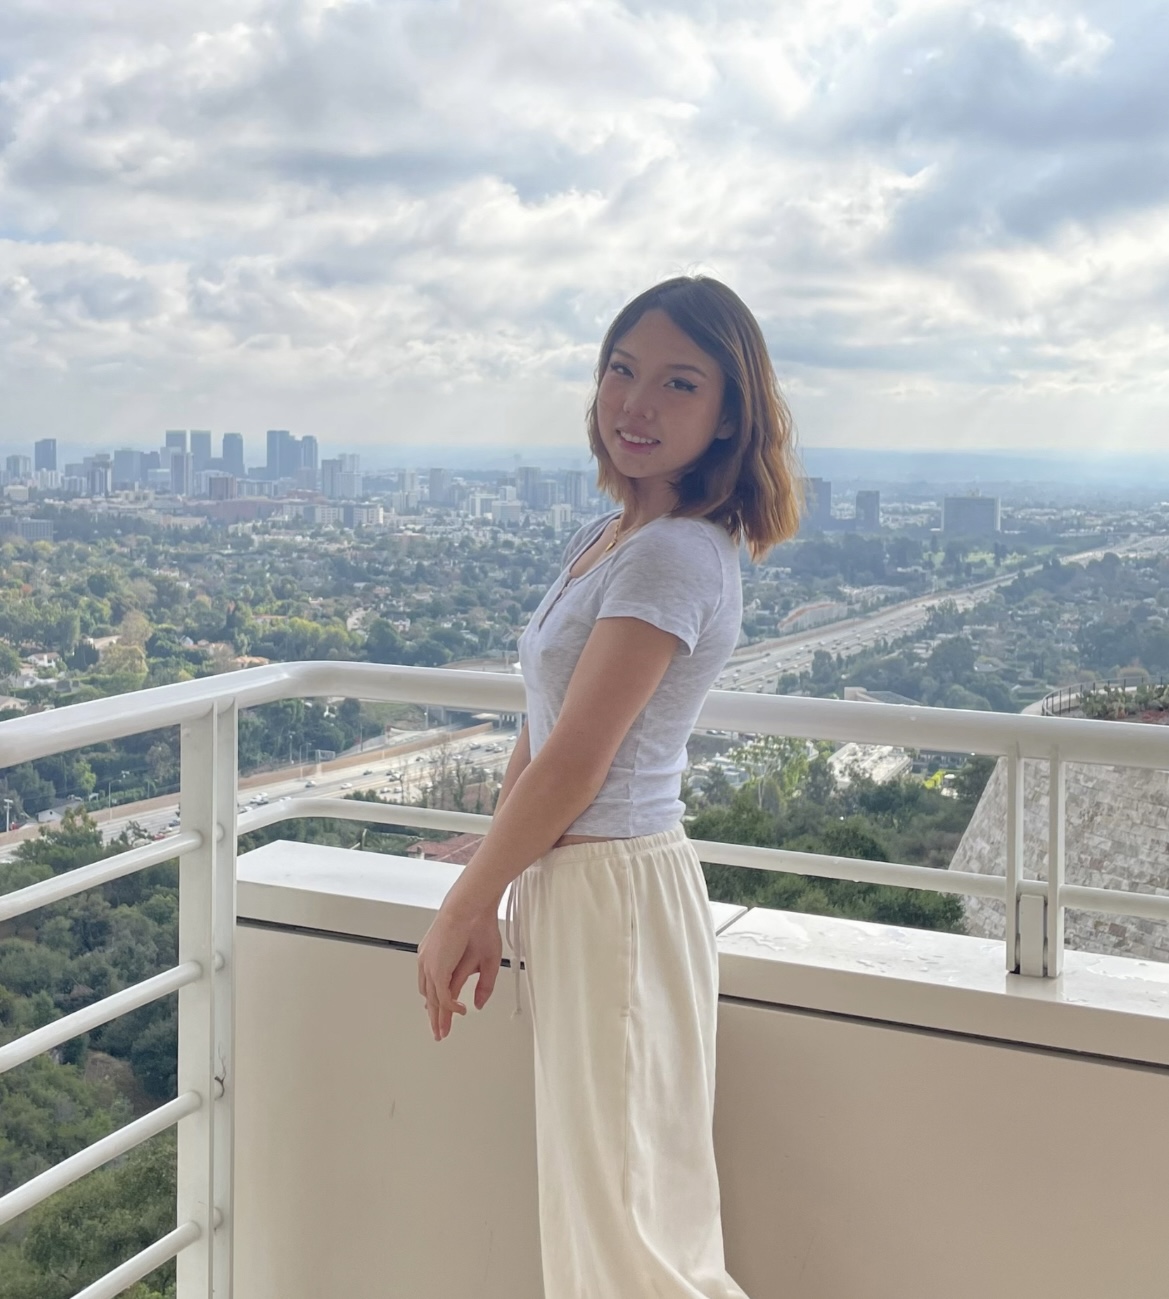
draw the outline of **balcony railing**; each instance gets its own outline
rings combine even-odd
[[[0,1198],[2,1225],[70,1183],[172,1126],[178,1129],[178,1228],[80,1293],[77,1299],[109,1299],[168,1260],[177,1258],[179,1299],[232,1294],[233,1030],[236,847],[238,835],[292,818],[325,817],[426,828],[483,832],[491,822],[487,816],[323,797],[287,799],[238,815],[237,728],[239,710],[283,699],[327,696],[430,704],[514,714],[525,709],[522,680],[493,674],[347,663],[300,663],[265,667],[144,691],[132,696],[93,701],[0,724],[0,768],[89,745],[178,724],[181,736],[181,826],[176,834],[0,897],[0,922],[177,857],[180,901],[177,966],[0,1047],[0,1073],[155,999],[179,992],[178,1097]],[[1007,851],[1004,876],[993,876],[703,841],[695,845],[705,862],[996,899],[1006,903],[1005,969],[1026,976],[1054,978],[1063,966],[1063,910],[1070,906],[1112,915],[1169,920],[1169,896],[1068,885],[1065,879],[1065,766],[1070,762],[1169,770],[1169,729],[1131,724],[743,694],[714,690],[702,709],[698,725],[733,732],[894,745],[997,756],[1007,761]],[[1024,762],[1031,758],[1048,763],[1051,789],[1046,879],[1028,878],[1023,857]]]

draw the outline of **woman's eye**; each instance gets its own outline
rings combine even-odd
[[[632,374],[627,367],[620,362],[611,362],[609,367],[611,372],[626,375]]]
[[[670,381],[670,385],[678,385],[677,390],[681,391],[692,392],[696,390],[696,384],[690,382],[680,378],[676,378]]]

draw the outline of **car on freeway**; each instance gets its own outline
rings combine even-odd
[[[312,788],[316,786],[316,780],[310,779],[306,781],[304,786],[307,790],[307,788]]]
[[[340,785],[342,789],[352,789],[352,782],[344,782]]]

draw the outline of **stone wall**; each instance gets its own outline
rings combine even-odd
[[[1169,772],[1121,767],[1066,764],[1066,879],[1067,883],[1169,895]],[[1169,923],[1103,915],[1070,909],[1065,912],[1066,946],[1077,950],[1169,961]],[[1006,868],[1006,761],[1000,759],[949,868],[960,871],[1004,875]],[[1024,872],[1027,878],[1046,878],[1047,864],[1049,767],[1045,762],[1025,761]],[[1004,907],[996,901],[968,897],[964,902],[969,934],[1002,939],[1004,932]]]

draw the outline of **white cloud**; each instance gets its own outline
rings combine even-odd
[[[0,18],[0,376],[6,395],[0,431],[9,441],[86,425],[95,440],[155,440],[164,426],[297,427],[342,444],[381,439],[386,420],[439,440],[575,441],[597,341],[614,310],[633,292],[662,276],[701,268],[735,285],[760,316],[808,443],[869,445],[875,428],[893,444],[933,443],[941,424],[956,444],[1035,445],[1098,436],[1105,403],[1130,442],[1159,446],[1164,424],[1169,270],[1169,97],[1157,58],[1169,21],[1139,0],[1062,6],[910,0],[618,4],[616,0],[344,0],[110,1],[86,24],[32,0],[8,0]]]

